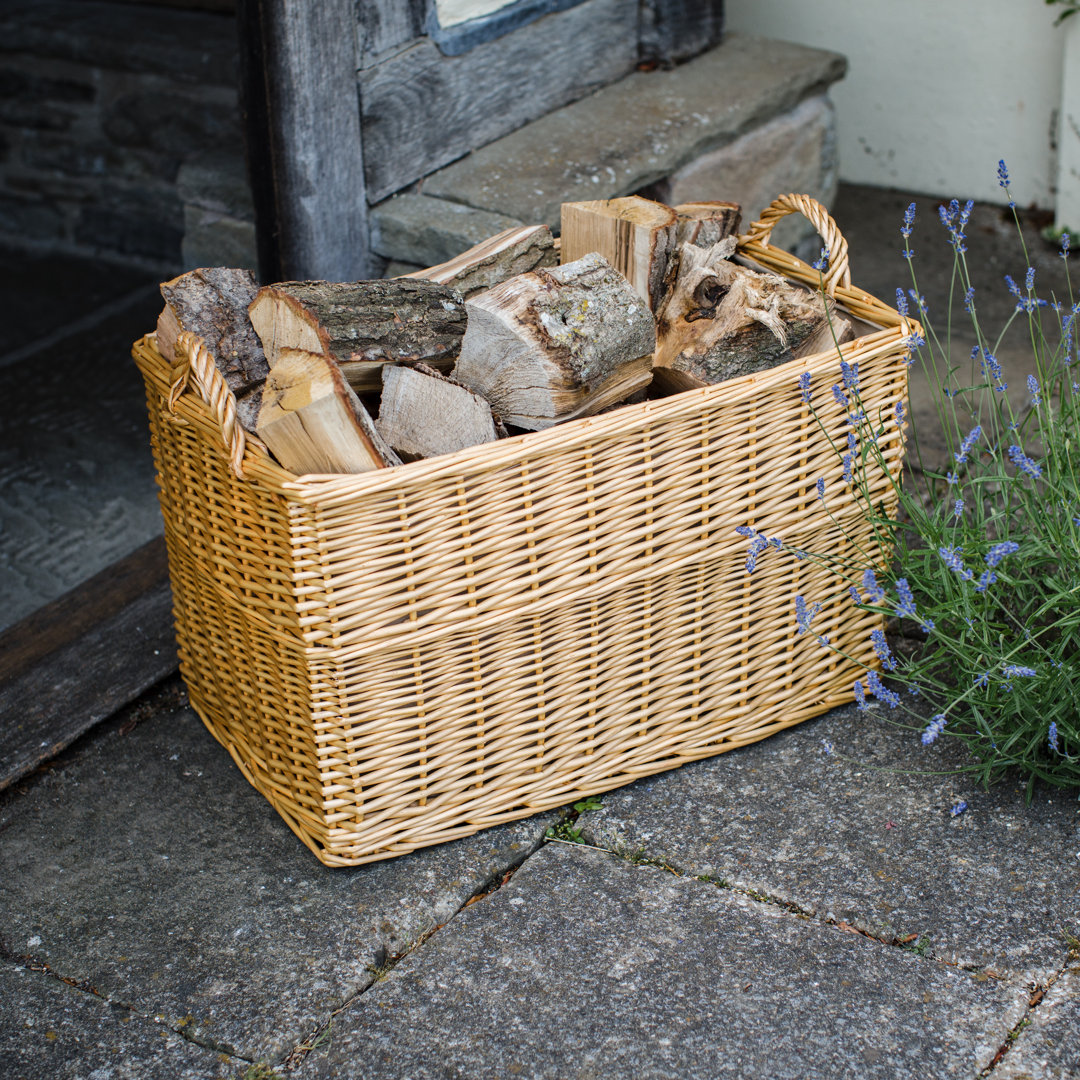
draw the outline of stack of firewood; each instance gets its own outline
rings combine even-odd
[[[157,324],[157,347],[169,361],[182,329],[201,336],[236,398],[240,422],[263,441],[283,467],[297,474],[358,472],[442,454],[592,414],[634,399],[708,385],[784,362],[850,339],[854,330],[820,294],[733,262],[740,207],[721,202],[668,206],[634,197],[563,205],[561,242],[544,226],[509,229],[447,263],[402,278],[351,283],[287,282],[259,287],[251,272],[218,268],[193,271],[161,285],[166,305]]]

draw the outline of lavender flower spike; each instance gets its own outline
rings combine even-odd
[[[1005,541],[998,544],[994,545],[986,555],[985,560],[987,566],[993,568],[998,566],[1002,559],[1009,555],[1016,553],[1019,549],[1020,545],[1014,541]]]
[[[934,716],[923,732],[921,738],[922,744],[925,746],[931,745],[938,737],[944,729],[947,721],[944,713],[939,713]]]
[[[1007,452],[1011,462],[1021,471],[1034,479],[1042,477],[1042,470],[1040,465],[1025,454],[1019,445],[1011,444]]]
[[[959,465],[967,462],[968,456],[981,436],[982,432],[981,425],[976,425],[962,441],[959,452],[954,454],[954,458]]]
[[[878,605],[884,604],[885,598],[885,591],[877,582],[875,573],[872,568],[867,568],[862,577],[862,582],[863,588],[868,597],[869,602]]]
[[[892,671],[896,670],[897,665],[896,660],[891,651],[883,631],[879,629],[871,631],[871,641],[876,655],[881,659],[883,667],[887,670]]]
[[[973,572],[964,565],[959,549],[941,546],[938,550],[938,554],[949,569],[960,576],[962,580],[968,581],[972,580],[974,576]]]
[[[1059,742],[1057,726],[1055,721],[1051,721],[1048,728],[1048,746],[1054,753],[1060,753],[1059,746]]]

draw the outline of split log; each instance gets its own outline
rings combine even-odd
[[[528,430],[539,430],[565,420],[598,412],[608,405],[621,401],[651,381],[652,353],[655,346],[655,321],[646,304],[602,255],[591,254],[564,266],[522,274],[467,301],[468,323],[454,377],[486,398],[505,423]]]
[[[376,427],[383,439],[405,460],[427,458],[498,440],[499,434],[489,403],[454,379],[446,377],[425,365],[409,366],[394,366],[383,367],[383,391]]]
[[[515,227],[499,233],[448,261],[433,267],[408,274],[402,277],[432,281],[451,286],[466,299],[485,289],[490,288],[514,276],[534,269],[557,265],[558,254],[549,228],[545,225]]]
[[[741,207],[736,203],[717,201],[703,201],[676,205],[674,209],[677,216],[677,242],[679,247],[686,242],[702,248],[709,248],[719,241],[737,233],[741,220]]]
[[[251,321],[263,344],[271,368],[275,367],[283,349],[299,349],[334,358],[351,387],[358,391],[378,391],[381,387],[381,367],[388,362],[422,361],[441,369],[449,368],[458,354],[467,319],[461,297],[449,288],[430,281],[393,279],[347,283],[317,282],[287,282],[260,289],[249,310]]]
[[[792,357],[796,359],[820,353],[833,351],[839,345],[854,339],[856,335],[854,324],[833,308],[830,308],[829,317],[821,323],[817,330],[797,348],[793,350]]]
[[[561,219],[561,261],[565,266],[592,252],[599,253],[627,279],[640,296],[647,300],[652,310],[656,311],[665,293],[665,276],[669,260],[675,252],[678,222],[675,211],[664,205],[636,196],[624,198],[563,204]]]
[[[797,351],[824,328],[828,333],[826,308],[822,297],[775,274],[750,270],[727,260],[733,242],[730,236],[707,250],[687,244],[680,249],[678,275],[658,317],[658,344],[655,359],[656,384],[668,390],[695,388],[769,368],[793,359]]]
[[[190,331],[201,337],[237,400],[238,415],[241,425],[254,432],[260,401],[260,389],[269,369],[262,347],[248,316],[248,308],[258,291],[257,281],[251,271],[225,268],[199,268],[160,284],[160,290],[166,304],[157,321],[157,349],[167,361],[175,362],[175,343],[180,331]]]
[[[266,382],[256,431],[283,467],[296,474],[317,473],[358,473],[401,462],[381,438],[363,404],[347,384],[335,361],[320,354],[298,349],[281,348]]]

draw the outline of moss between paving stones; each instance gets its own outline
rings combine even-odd
[[[549,845],[530,858],[506,886],[464,912],[337,1017],[328,1049],[313,1052],[296,1075],[308,1079],[365,1075],[420,1080],[439,1077],[632,1078],[636,1080],[738,1077],[791,1078],[973,1076],[989,1062],[1027,1006],[1027,991],[969,973],[750,901],[728,890],[575,846]]]
[[[888,941],[915,935],[912,944],[943,960],[1041,982],[1063,965],[1067,951],[1065,928],[1078,931],[1080,883],[1080,807],[1073,793],[1043,790],[1029,808],[1012,784],[983,792],[964,776],[918,775],[911,770],[949,770],[961,761],[948,739],[924,751],[915,733],[902,731],[872,714],[844,708],[748,747],[642,781],[603,797],[604,809],[583,814],[577,823],[586,842],[657,857],[692,875],[704,875],[793,904],[824,918],[846,922]],[[962,798],[970,809],[956,818],[949,811]],[[824,752],[823,739],[835,748],[831,755]]]
[[[57,1080],[64,1077],[88,1077],[98,1080],[146,1080],[151,1077],[172,1080],[213,1080],[235,1076],[247,1063],[191,1043],[173,1031],[122,1008],[114,1007],[87,991],[70,986],[46,973],[32,971],[7,961],[0,961],[0,1073],[15,1080]]]

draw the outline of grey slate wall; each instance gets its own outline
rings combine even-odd
[[[185,216],[176,181],[184,161],[196,154],[220,146],[242,163],[241,136],[237,103],[235,21],[227,14],[68,0],[18,0],[4,4],[0,17],[0,242],[108,255],[170,269],[180,265]]]

